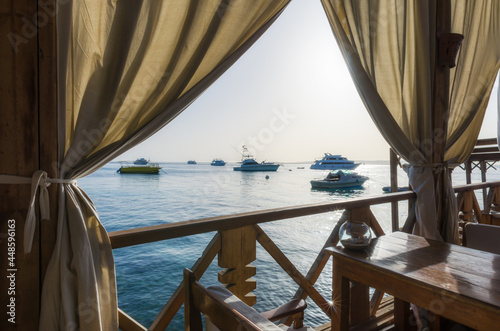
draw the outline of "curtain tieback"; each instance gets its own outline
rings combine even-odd
[[[31,184],[31,198],[25,223],[24,238],[24,250],[25,254],[30,253],[31,251],[35,228],[36,227],[35,206],[36,194],[39,186],[40,188],[39,208],[40,206],[41,219],[50,219],[50,211],[49,196],[47,188],[53,183],[60,184],[74,184],[78,181],[67,179],[56,179],[48,178],[47,173],[41,170],[36,170],[32,177],[28,177],[9,175],[0,175],[0,184]]]

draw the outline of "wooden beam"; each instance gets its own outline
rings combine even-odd
[[[340,228],[347,220],[350,215],[350,211],[345,210],[336,224],[330,235],[327,239],[315,260],[311,266],[308,272],[305,277],[313,286],[321,274],[329,259],[329,255],[326,254],[324,250],[328,247],[332,247],[337,245],[339,241],[339,232]],[[306,299],[308,294],[304,290],[303,288],[299,287],[294,296],[294,299]],[[291,318],[283,319],[279,322],[290,326],[291,322]]]
[[[120,330],[129,331],[147,331],[147,329],[127,314],[120,309],[118,309],[118,314],[119,324]]]
[[[481,182],[486,182],[486,176],[487,168],[486,161],[482,161],[480,162],[481,178]],[[487,193],[487,189],[485,186],[482,190],[483,196],[483,207],[486,203]]]
[[[15,175],[30,177],[39,167],[39,148],[38,80],[38,58],[37,29],[33,21],[37,13],[37,3],[30,0],[5,0],[0,2],[0,70],[0,99],[2,103],[2,113],[0,120],[0,174]],[[23,248],[25,218],[30,200],[30,185],[2,185],[0,187],[0,233],[8,234],[8,220],[15,220],[15,254],[8,256],[8,241],[2,238],[0,246],[1,265],[4,266],[3,275],[0,279],[0,288],[2,292],[0,304],[3,308],[0,320],[0,330],[37,330],[39,317],[40,270],[39,265],[39,227],[35,228],[35,236],[31,253],[26,255]],[[6,308],[10,303],[9,311],[15,312],[15,318],[8,320],[11,316],[7,314]],[[7,271],[7,266],[14,271]],[[7,275],[16,277],[8,279]],[[9,261],[9,257],[16,258]]]
[[[257,240],[262,246],[294,281],[307,292],[310,298],[322,309],[325,314],[331,318],[333,318],[332,306],[296,268],[293,264],[281,251],[276,245],[258,225],[255,226],[257,233]]]
[[[149,329],[152,331],[166,330],[170,323],[184,302],[184,283],[182,281],[154,321]],[[217,233],[212,239],[205,249],[201,256],[192,267],[191,270],[195,275],[196,279],[200,279],[208,268],[213,260],[220,250],[221,246],[220,235]]]
[[[436,24],[435,47],[433,102],[433,148],[432,163],[442,163],[444,158],[449,112],[449,67],[439,64],[439,53],[440,35],[450,32],[450,0],[436,0]]]
[[[491,181],[493,182],[481,183],[477,183],[466,185],[455,186],[454,189],[455,193],[470,191],[481,189],[489,187],[496,187],[500,186],[500,181]]]
[[[485,139],[478,139],[476,143],[476,146],[492,145],[497,144],[497,138],[487,138]]]
[[[40,120],[39,133],[40,138],[39,155],[39,169],[46,171],[49,178],[58,178],[58,143],[57,84],[57,41],[56,18],[56,0],[46,0],[37,2],[40,22],[38,33],[39,52],[38,53],[39,73],[38,77],[39,95],[39,116]],[[44,220],[40,224],[40,257],[41,275],[42,285],[47,266],[52,255],[56,237],[57,229],[57,185],[53,184],[48,188],[50,203],[50,219]]]
[[[494,152],[492,153],[477,154],[473,154],[469,157],[468,161],[495,161],[500,160],[500,153],[496,153]]]
[[[221,248],[218,255],[218,265],[224,269],[218,273],[218,281],[223,284],[235,295],[242,301],[250,306],[256,305],[257,297],[252,291],[256,289],[256,281],[252,278],[256,273],[256,268],[249,264],[256,260],[256,232],[254,226],[246,226],[241,228],[219,231],[221,238]]]
[[[441,65],[439,59],[440,51],[440,35],[450,32],[450,5],[449,0],[436,0],[436,21],[434,63],[433,91],[432,120],[433,147],[432,158],[432,163],[437,164],[441,164],[444,160],[447,132],[449,113],[449,66]],[[437,227],[440,232],[443,227],[442,223],[446,218],[444,205],[446,204],[446,200],[444,182],[444,177],[449,174],[442,171],[434,172],[434,176],[436,191],[436,203],[438,219]]]
[[[472,162],[471,160],[467,160],[465,163],[466,177],[466,184],[471,184],[472,182],[471,176],[472,172]]]
[[[390,174],[391,188],[391,192],[398,192],[398,174],[397,174],[399,162],[398,156],[395,151],[391,147],[390,152]],[[394,202],[391,202],[391,211],[392,227],[392,231],[394,232],[399,230],[399,222],[398,201]]]
[[[141,244],[191,235],[208,232],[235,228],[279,220],[329,212],[337,210],[350,209],[402,200],[413,199],[416,195],[411,191],[380,195],[375,197],[342,200],[338,201],[280,208],[251,212],[194,220],[184,221],[113,232],[109,233],[113,249]]]
[[[472,152],[473,156],[475,154],[479,154],[495,152],[499,152],[499,150],[498,146],[493,146],[495,147],[476,147]]]

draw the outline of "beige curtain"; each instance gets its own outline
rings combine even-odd
[[[146,139],[172,120],[239,58],[264,32],[280,14],[290,0],[213,0],[101,1],[80,0],[61,2],[58,8],[59,92],[59,141],[61,161],[58,165],[62,179],[76,179],[92,173],[123,152]],[[113,258],[109,239],[90,198],[75,184],[60,184],[58,225],[56,246],[45,277],[42,296],[40,330],[117,330],[117,300]]]
[[[457,163],[463,162],[470,155],[478,136],[495,77],[500,65],[500,0],[461,0],[451,1],[451,32],[466,36],[458,55],[457,66],[450,72],[449,116],[446,120],[447,131],[432,129],[433,86],[435,43],[436,0],[371,0],[361,1],[339,0],[321,0],[353,79],[369,113],[383,135],[394,150],[412,165],[408,170],[410,182],[417,194],[417,224],[413,232],[426,237],[454,242],[457,237],[455,198],[446,174],[444,162]],[[438,219],[436,202],[440,200],[435,177],[445,182],[446,188],[443,193],[448,204],[444,207],[447,211],[448,219]],[[432,163],[433,139],[446,143],[444,157],[438,165]]]

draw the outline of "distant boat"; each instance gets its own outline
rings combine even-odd
[[[322,169],[333,170],[342,169],[353,170],[358,167],[361,163],[356,163],[347,159],[347,158],[340,155],[333,155],[329,153],[325,153],[325,156],[320,160],[315,160],[315,163],[310,166],[311,169]]]
[[[197,162],[193,160],[190,160],[186,163],[189,164],[197,164]]]
[[[125,162],[122,163],[121,167],[117,171],[118,173],[125,174],[158,174],[161,168],[158,163],[149,163],[149,160],[148,163],[144,165],[138,165],[134,163],[133,165]]]
[[[226,162],[221,159],[213,159],[212,163],[211,161],[211,166],[225,166]]]
[[[264,162],[258,163],[248,151],[247,147],[243,145],[242,161],[240,167],[233,167],[233,171],[276,171],[280,165],[276,163],[268,162]]]
[[[331,189],[346,188],[362,186],[369,178],[365,176],[360,175],[354,172],[348,172],[339,170],[337,171],[331,171],[324,179],[320,180],[314,180],[310,181],[312,188],[323,189]]]
[[[136,165],[145,165],[149,163],[149,160],[147,160],[144,158],[139,158],[135,160],[134,163]]]
[[[409,187],[407,186],[403,186],[405,187],[398,187],[397,190],[398,192],[407,191],[409,190]],[[390,186],[386,186],[382,188],[383,191],[387,193],[390,193],[391,192],[391,188]]]

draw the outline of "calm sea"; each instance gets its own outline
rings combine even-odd
[[[362,188],[330,191],[311,190],[309,180],[325,177],[327,171],[309,169],[309,164],[284,164],[275,172],[235,172],[230,163],[223,167],[215,167],[206,162],[193,165],[182,163],[163,163],[160,175],[118,174],[119,163],[112,162],[91,175],[79,180],[79,184],[94,201],[102,221],[108,232],[139,227],[273,208],[373,196],[383,194],[382,187],[389,185],[389,165],[385,162],[367,162],[358,167],[357,172],[370,178]],[[194,264],[215,233],[198,235],[114,250],[117,278],[119,307],[148,328],[181,281],[183,269]],[[285,220],[260,225],[302,273],[306,273],[340,217],[341,211]],[[263,311],[275,307],[292,298],[298,287],[267,253],[257,244],[257,260],[253,263],[257,268],[257,301],[256,310]],[[306,325],[317,326],[327,322],[326,316],[309,298],[306,313]],[[371,207],[385,232],[391,229],[390,204]],[[327,265],[316,284],[318,291],[328,299],[331,294],[331,266]],[[215,260],[200,281],[206,286],[217,284],[217,272],[221,270]],[[168,330],[183,330],[183,308],[169,326]],[[464,172],[458,168],[453,175],[454,185],[466,184]],[[407,204],[400,203],[400,224],[405,221],[407,214]],[[500,175],[496,170],[489,170],[487,180],[500,180]],[[407,186],[406,175],[401,170],[398,175],[400,186]],[[473,175],[473,182],[480,182],[480,174],[476,169]]]

